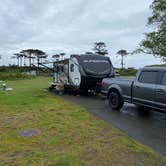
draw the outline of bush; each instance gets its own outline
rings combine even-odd
[[[42,67],[39,68],[35,67],[30,67],[26,66],[28,67],[23,66],[25,67],[11,66],[0,66],[0,72],[11,73],[22,73],[34,71],[37,71],[37,75],[44,76],[49,76],[52,72],[52,71],[46,68]]]
[[[34,76],[33,76],[25,74],[18,72],[0,72],[0,80],[15,80],[26,79],[30,79],[36,77]]]
[[[157,64],[148,66],[146,67],[166,67],[166,64]]]
[[[130,68],[126,69],[120,69],[118,70],[121,77],[122,76],[136,76],[137,70],[133,68]]]
[[[18,72],[26,72],[37,69],[34,67],[25,67],[11,66],[0,66],[0,72],[15,72],[13,73]]]

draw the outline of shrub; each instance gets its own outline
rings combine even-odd
[[[120,76],[136,76],[137,70],[133,68],[129,68],[127,69],[119,69],[119,72]]]
[[[13,80],[26,79],[30,79],[36,77],[34,76],[33,76],[21,73],[22,72],[0,72],[0,80]]]

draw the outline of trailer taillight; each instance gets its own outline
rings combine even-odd
[[[102,80],[101,84],[101,88],[104,88],[105,84],[103,80]]]

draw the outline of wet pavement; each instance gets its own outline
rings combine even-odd
[[[166,156],[166,114],[157,112],[155,111],[145,111],[137,109],[137,107],[131,104],[125,104],[122,110],[119,111],[111,110],[108,105],[108,101],[104,99],[101,99],[101,97],[89,96],[81,96],[63,95],[64,98],[75,103],[80,105],[84,107],[89,111],[98,117],[102,119],[126,133],[131,137],[143,144],[150,146],[153,149],[159,153]]]

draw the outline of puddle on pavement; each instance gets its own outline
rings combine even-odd
[[[19,135],[22,137],[31,137],[36,136],[40,134],[40,130],[36,129],[30,129],[26,130],[23,130],[19,132]]]
[[[125,105],[121,111],[123,114],[127,114],[132,116],[136,116],[136,107],[133,105],[127,105],[126,107]]]

